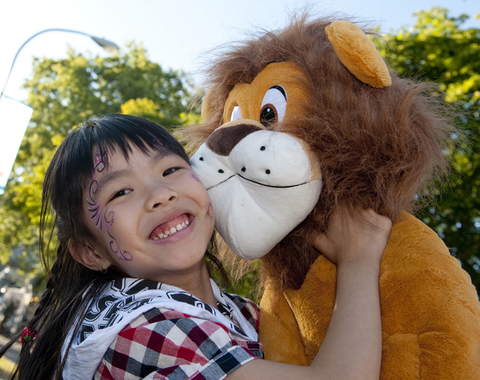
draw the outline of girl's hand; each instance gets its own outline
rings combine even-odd
[[[370,210],[360,212],[354,216],[343,208],[337,208],[331,217],[329,227],[325,234],[318,235],[313,246],[337,265],[336,303],[326,336],[315,358],[310,366],[295,366],[260,360],[254,360],[242,366],[229,375],[226,379],[252,379],[256,378],[269,379],[310,379],[314,380],[325,379],[379,379],[380,373],[382,346],[382,330],[379,295],[379,284],[380,262],[389,237],[392,224],[389,218],[383,217]]]
[[[318,235],[314,242],[314,247],[330,260],[338,265],[347,262],[362,260],[371,260],[379,264],[382,258],[384,250],[387,244],[392,224],[391,219],[379,215],[372,210],[361,211],[359,215],[352,216],[347,209],[338,206],[331,216],[329,228],[326,232]]]

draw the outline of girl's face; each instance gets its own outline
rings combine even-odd
[[[92,180],[87,190],[85,206],[86,224],[95,237],[100,251],[100,255],[109,262],[104,266],[113,265],[129,276],[153,280],[179,286],[183,282],[182,278],[189,278],[205,265],[203,257],[213,232],[214,222],[213,212],[206,189],[196,177],[187,162],[177,155],[156,151],[148,156],[132,145],[132,151],[127,162],[122,153],[110,152],[107,163],[99,151],[95,152]]]

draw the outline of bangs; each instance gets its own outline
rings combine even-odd
[[[90,154],[92,154],[92,149],[96,145],[102,153],[107,155],[118,150],[122,152],[127,161],[134,146],[145,154],[149,154],[153,151],[163,151],[167,154],[174,154],[179,156],[188,162],[188,156],[179,142],[163,128],[147,120],[128,115],[112,114],[84,123],[83,129],[94,141],[90,141]]]
[[[104,161],[108,164],[108,155],[120,151],[128,162],[133,147],[137,148],[143,153],[150,156],[152,152],[163,151],[165,155],[175,154],[188,162],[189,158],[181,144],[163,128],[147,120],[130,115],[110,114],[86,122],[72,133],[79,134],[70,152],[70,166],[73,170],[84,187],[92,177],[93,165],[93,149],[97,147]],[[66,176],[71,177],[72,174]]]

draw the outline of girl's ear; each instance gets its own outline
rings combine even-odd
[[[111,264],[107,258],[100,254],[91,246],[87,244],[77,242],[72,239],[70,239],[68,243],[68,247],[71,254],[74,259],[81,264],[90,269],[96,271],[103,271],[107,269]]]

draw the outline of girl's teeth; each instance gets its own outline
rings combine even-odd
[[[153,238],[155,240],[163,239],[181,230],[189,225],[189,221],[186,221],[185,223],[179,224],[175,227],[172,227],[170,230],[163,233],[158,236]]]

